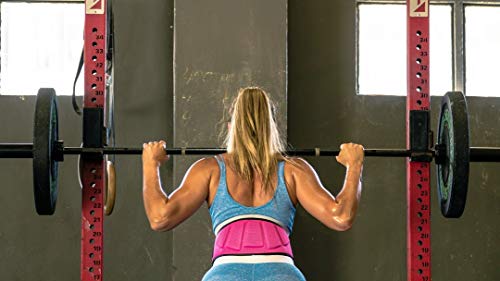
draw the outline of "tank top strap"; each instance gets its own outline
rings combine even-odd
[[[220,170],[221,176],[224,175],[225,177],[225,164],[224,160],[223,160],[221,155],[217,155],[213,157],[216,159],[216,160],[219,166]]]
[[[276,197],[282,197],[277,200],[282,200],[286,198],[288,201],[288,192],[286,189],[285,179],[284,174],[284,166],[285,162],[283,161],[282,161],[278,163],[278,174],[277,172],[278,178],[278,183],[276,193]]]
[[[284,183],[285,182],[284,177],[284,165],[285,161],[280,161],[278,164],[278,184],[280,185]]]
[[[216,194],[220,194],[219,197],[222,196],[224,197],[228,195],[228,193],[226,183],[226,166],[222,155],[217,155],[213,157],[218,161],[220,175],[219,178],[219,183]]]

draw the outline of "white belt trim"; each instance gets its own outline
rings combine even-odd
[[[222,228],[235,221],[243,219],[262,219],[270,221],[282,227],[286,232],[289,235],[287,228],[282,223],[275,219],[271,217],[266,216],[262,215],[253,214],[249,215],[241,215],[233,217],[219,224],[215,229],[215,235],[219,235],[218,234]]]
[[[251,264],[260,263],[286,263],[294,265],[293,259],[287,256],[279,255],[251,255],[249,256],[223,256],[219,257],[214,261],[213,266],[222,265],[220,264],[239,263]]]

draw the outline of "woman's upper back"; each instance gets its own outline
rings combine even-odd
[[[211,174],[211,181],[207,200],[210,210],[214,232],[217,233],[219,229],[231,222],[246,218],[256,218],[270,221],[280,225],[289,233],[292,231],[295,212],[296,197],[292,189],[287,188],[287,180],[285,174],[285,161],[280,162],[273,180],[273,187],[267,192],[263,192],[261,180],[257,179],[252,183],[245,182],[230,168],[231,166],[225,154],[214,158],[216,161],[211,160],[211,166],[217,165]]]

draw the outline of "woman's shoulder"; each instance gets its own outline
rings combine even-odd
[[[312,169],[312,167],[308,162],[308,161],[301,157],[295,157],[287,156],[285,159],[285,169],[289,170],[290,171],[298,171],[296,172]]]
[[[317,173],[312,165],[308,161],[303,158],[299,157],[287,157],[285,161],[284,173],[286,178],[290,181],[295,181],[295,179],[305,179],[317,176]]]
[[[218,172],[218,165],[217,161],[215,157],[205,157],[207,158],[202,158],[193,163],[190,168],[190,172],[195,173],[205,173],[209,172],[211,173],[217,170]]]

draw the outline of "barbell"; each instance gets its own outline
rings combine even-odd
[[[364,150],[365,156],[370,157],[418,157],[435,161],[437,170],[438,195],[442,214],[449,218],[457,218],[461,216],[464,210],[466,201],[468,184],[469,162],[500,162],[500,148],[494,147],[469,147],[469,136],[467,104],[464,95],[460,92],[448,92],[442,99],[438,128],[437,144],[426,151],[414,151],[407,149],[372,149],[368,148]],[[33,174],[35,205],[37,213],[41,215],[51,215],[55,212],[58,190],[57,180],[58,174],[58,162],[64,161],[64,155],[81,155],[85,157],[93,157],[111,154],[116,155],[142,155],[142,148],[114,147],[91,148],[87,147],[65,147],[63,141],[59,140],[58,129],[57,96],[53,89],[43,88],[38,91],[34,119],[34,132],[33,143],[0,143],[0,158],[33,158]],[[212,155],[226,152],[225,148],[167,148],[165,152],[169,155]],[[292,156],[335,156],[339,154],[339,150],[312,148],[308,149],[288,149],[285,154]]]

